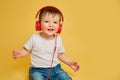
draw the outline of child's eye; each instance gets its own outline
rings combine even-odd
[[[56,24],[59,22],[54,22]]]
[[[45,23],[48,23],[48,21],[45,21]]]

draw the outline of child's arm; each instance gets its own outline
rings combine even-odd
[[[25,56],[29,53],[30,53],[30,50],[25,49],[27,48],[23,48],[19,50],[14,50],[13,53],[13,58],[16,59],[20,57],[24,57]]]
[[[74,71],[78,71],[80,67],[78,63],[71,60],[63,53],[62,53],[58,54],[59,61],[60,60],[71,67]]]

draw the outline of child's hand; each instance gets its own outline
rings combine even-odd
[[[75,72],[78,71],[80,67],[78,63],[76,62],[71,62],[70,66]]]
[[[13,53],[13,58],[16,59],[20,57],[21,55],[19,50],[14,50]]]

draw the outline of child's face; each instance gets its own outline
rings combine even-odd
[[[49,36],[51,36],[55,33],[57,32],[59,24],[60,16],[56,14],[57,15],[55,15],[48,13],[46,14],[43,16],[42,16],[41,20],[41,24],[42,32]]]

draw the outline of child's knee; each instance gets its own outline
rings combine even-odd
[[[61,72],[63,73],[59,73],[57,76],[57,79],[60,80],[72,80],[72,78],[65,72]]]

